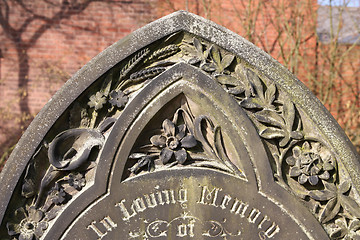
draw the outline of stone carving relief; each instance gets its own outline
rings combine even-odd
[[[49,132],[42,144],[34,155],[24,174],[22,183],[10,209],[17,209],[6,216],[8,235],[17,239],[40,239],[51,221],[61,209],[91,183],[96,169],[97,162],[102,160],[98,157],[115,121],[140,90],[154,78],[178,62],[184,62],[194,66],[205,72],[236,100],[238,104],[247,114],[256,128],[268,153],[275,181],[281,186],[299,198],[322,224],[331,239],[353,239],[360,238],[360,207],[347,172],[339,162],[326,141],[312,132],[316,128],[308,117],[288,97],[284,90],[265,76],[263,76],[241,59],[213,44],[188,33],[179,32],[162,39],[135,53],[114,67],[96,81],[66,112]],[[133,149],[127,159],[131,166],[128,170],[128,177],[135,177],[139,174],[149,174],[153,171],[181,167],[203,167],[217,169],[243,178],[246,174],[229,159],[223,139],[221,126],[216,126],[211,116],[204,115],[194,116],[185,98],[184,103],[175,113],[158,122],[158,129],[153,129],[154,134],[140,146]],[[219,234],[226,234],[226,230],[218,224]]]
[[[132,159],[138,161],[128,170],[134,175],[138,174],[141,170],[154,171],[160,169],[164,169],[177,166],[207,167],[221,170],[239,177],[244,178],[244,174],[238,167],[233,164],[227,155],[222,138],[221,127],[215,126],[208,116],[202,115],[195,118],[191,112],[188,104],[186,104],[186,99],[183,99],[184,104],[181,108],[177,109],[172,119],[165,119],[162,123],[162,129],[152,130],[155,134],[148,140],[148,144],[142,145],[135,150],[129,157],[130,161]]]

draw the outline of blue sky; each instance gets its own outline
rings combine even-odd
[[[332,0],[331,2],[333,6],[336,6],[343,5],[344,2],[348,4],[346,5],[349,7],[360,7],[360,0]],[[330,4],[330,0],[318,0],[318,3],[321,5],[328,5]]]

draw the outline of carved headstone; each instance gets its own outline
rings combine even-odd
[[[37,116],[18,144],[1,175],[0,205],[1,239],[315,239],[359,239],[360,166],[357,153],[336,122],[316,98],[288,71],[265,53],[239,36],[211,22],[189,13],[180,11],[149,24],[108,48],[80,70],[52,99]]]

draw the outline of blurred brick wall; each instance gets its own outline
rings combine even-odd
[[[13,1],[6,1],[7,7],[3,1],[0,4],[0,9],[4,15],[8,15],[7,23],[15,30],[20,30],[23,25],[24,31],[19,36],[22,41],[11,39],[7,34],[12,31],[9,27],[5,33],[4,28],[0,26],[0,47],[2,55],[0,67],[0,157],[2,152],[1,147],[9,146],[12,135],[20,135],[19,125],[25,118],[32,118],[64,83],[72,75],[91,59],[107,47],[142,26],[156,19],[154,8],[155,0],[115,1],[104,1],[92,2],[80,13],[69,12],[57,20],[47,21],[41,18],[51,18],[61,11],[60,7],[61,1],[51,1],[56,3],[60,6],[45,3],[50,1],[38,0],[24,1],[25,7]],[[30,117],[25,114],[21,115],[20,104],[22,97],[26,97],[29,108]],[[19,83],[19,74],[28,79],[27,93],[23,92]],[[21,52],[26,53],[28,57],[28,67],[20,66],[22,60],[18,57]],[[26,44],[32,44],[31,48],[26,46]],[[38,37],[37,41],[30,40]],[[24,71],[19,73],[19,69]],[[36,35],[41,32],[40,36]]]
[[[315,92],[319,88],[314,78],[319,70],[323,73],[322,81],[326,82],[326,60],[319,59],[323,53],[319,51],[320,47],[315,35],[317,1],[305,0],[275,1],[253,0],[151,0],[107,0],[91,2],[85,9],[74,14],[78,9],[73,10],[59,20],[45,22],[45,17],[51,18],[60,11],[59,6],[49,4],[50,1],[38,0],[28,1],[24,0],[26,9],[15,1],[0,2],[0,10],[4,13],[8,8],[8,23],[15,29],[21,29],[22,25],[25,30],[20,37],[23,42],[31,42],[31,38],[36,39],[28,49],[18,41],[11,40],[2,27],[0,27],[0,49],[3,56],[0,60],[0,154],[15,141],[13,136],[19,136],[23,129],[19,128],[28,118],[32,118],[64,83],[72,75],[92,58],[107,47],[138,28],[154,20],[177,10],[184,9],[209,19],[239,34],[267,52],[293,72]],[[341,66],[346,85],[343,80],[335,80],[333,88],[337,89],[334,104],[332,113],[340,123],[351,122],[351,129],[359,125],[359,119],[354,119],[352,114],[342,114],[351,111],[352,105],[346,108],[349,99],[354,102],[354,94],[346,94],[350,91],[359,92],[359,47],[355,47],[353,54],[343,62]],[[28,78],[27,91],[23,91],[18,79],[21,74],[19,60],[22,50],[28,55],[28,70],[23,78]],[[28,102],[29,114],[21,114],[20,102]],[[69,4],[82,1],[67,0]],[[54,1],[59,4],[64,3],[66,0]],[[42,28],[46,30],[36,35]]]

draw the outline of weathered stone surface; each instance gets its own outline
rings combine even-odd
[[[37,116],[17,146],[0,177],[2,187],[0,197],[0,236],[5,239],[289,239],[354,239],[360,236],[359,181],[360,165],[357,153],[334,119],[311,93],[281,65],[247,41],[220,26],[189,13],[180,11],[147,25],[105,50],[78,72],[53,98]]]

